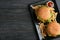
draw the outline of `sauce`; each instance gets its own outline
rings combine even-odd
[[[54,3],[52,1],[48,1],[50,2],[47,2],[47,6],[52,7],[54,7]]]

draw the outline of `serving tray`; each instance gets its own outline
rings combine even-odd
[[[45,39],[42,38],[42,36],[38,23],[39,25],[39,20],[38,22],[37,18],[35,14],[35,11],[33,10],[31,6],[39,5],[43,5],[47,3],[45,2],[52,1],[54,2],[54,6],[55,12],[58,12],[57,19],[56,17],[57,22],[59,22],[60,24],[59,18],[60,20],[59,16],[60,18],[59,10],[55,0],[46,0],[44,1],[40,1],[29,4],[28,8],[29,6],[29,11],[31,15],[32,21],[34,25],[34,26],[36,29],[39,39],[40,40],[60,40],[60,36],[54,38],[52,37],[48,37],[50,36],[45,37]]]

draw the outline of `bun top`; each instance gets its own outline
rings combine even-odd
[[[37,16],[38,16],[44,20],[46,20],[50,18],[51,17],[50,10],[48,7],[42,6],[44,7],[39,8]]]
[[[49,23],[47,27],[47,33],[53,36],[55,36],[60,35],[60,24],[54,21],[54,22]]]

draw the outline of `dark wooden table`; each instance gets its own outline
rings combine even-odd
[[[0,0],[0,40],[38,40],[38,38],[33,25],[31,19],[30,14],[28,10],[28,6],[27,8],[28,4],[38,1],[42,1],[40,0]],[[58,2],[59,4],[59,0],[57,0]]]

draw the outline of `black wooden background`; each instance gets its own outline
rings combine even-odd
[[[38,1],[42,1],[40,0],[0,0],[0,40],[38,40],[38,38],[34,29],[34,27],[31,20],[30,14],[28,10],[28,6],[27,8],[28,4]],[[60,5],[59,0],[56,0],[59,6],[59,3]]]

